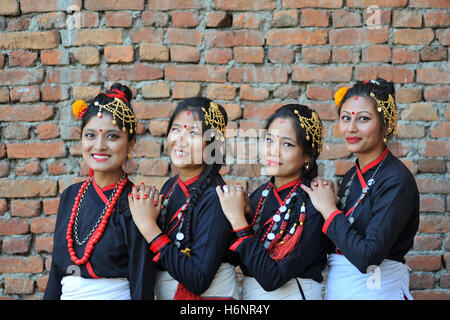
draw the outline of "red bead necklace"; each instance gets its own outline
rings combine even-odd
[[[128,179],[127,177],[122,178],[118,183],[116,192],[106,206],[106,211],[102,216],[100,222],[90,237],[86,245],[83,257],[80,259],[77,258],[73,245],[72,231],[85,191],[93,178],[89,177],[81,186],[75,199],[68,225],[66,234],[66,238],[68,245],[68,250],[71,260],[77,265],[85,264],[89,259],[95,245],[102,236],[109,218],[113,212],[118,199]]]

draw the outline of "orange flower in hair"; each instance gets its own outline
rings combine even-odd
[[[346,87],[341,87],[335,94],[335,98],[334,96],[335,104],[339,107],[340,107],[343,99],[345,95],[349,89]]]
[[[78,118],[82,118],[88,106],[87,105],[84,100],[77,100],[73,103],[72,108],[73,114]]]

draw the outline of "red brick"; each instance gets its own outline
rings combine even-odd
[[[417,52],[413,50],[405,48],[393,48],[392,53],[392,63],[397,64],[418,63],[420,59],[419,56],[419,52]]]
[[[322,45],[327,43],[328,38],[326,30],[309,30],[298,28],[287,28],[285,29],[272,29],[267,32],[267,45],[281,46],[286,45]]]
[[[428,255],[424,256],[420,255],[408,255],[405,257],[406,263],[413,271],[436,271],[440,270],[441,264],[441,257],[437,255]]]
[[[125,66],[121,65],[109,67],[106,71],[106,79],[109,81],[117,81],[122,80],[131,81],[154,80],[163,78],[164,73],[162,69],[159,68],[152,65],[140,64],[136,64],[131,66]]]
[[[31,66],[37,59],[37,53],[33,52],[21,51],[13,51],[12,53],[11,51],[9,58],[9,62],[11,66],[20,66],[24,67]]]
[[[51,139],[55,138],[59,136],[59,128],[57,124],[51,123],[43,123],[39,124],[36,130],[36,134],[38,135],[39,139]]]
[[[350,28],[334,29],[330,30],[329,35],[329,44],[333,46],[363,45],[370,44],[377,44],[386,43],[388,40],[388,27],[383,27],[379,29],[364,29]]]
[[[427,68],[417,69],[417,82],[422,83],[427,83],[436,84],[440,83],[445,84],[450,83],[450,72],[444,67],[441,68]]]
[[[400,28],[421,28],[422,24],[422,13],[419,11],[404,11],[406,10],[398,11],[397,10],[393,12],[393,24],[392,22],[393,27]]]
[[[352,161],[339,160],[335,160],[334,162],[335,170],[335,175],[340,176],[342,176],[346,174],[348,170],[349,170],[354,166],[354,162]]]
[[[434,39],[434,33],[432,29],[426,28],[420,29],[399,29],[394,31],[394,44],[418,45],[427,45],[431,43]]]
[[[41,257],[37,256],[22,257],[8,256],[0,256],[0,273],[38,273],[43,272],[44,268],[43,267],[43,261]]]
[[[46,75],[46,83],[82,83],[84,84],[89,83],[100,83],[102,78],[99,70],[97,69],[74,70],[68,67],[61,68],[55,68],[51,70],[47,70]]]
[[[146,43],[142,43],[139,48],[139,52],[140,60],[143,61],[169,61],[169,51],[167,47],[162,45]]]
[[[450,193],[450,181],[441,179],[421,178],[416,178],[416,182],[420,193],[426,193],[443,194]],[[450,218],[450,216],[446,218]],[[450,224],[449,227],[450,229]]]
[[[421,100],[422,100],[422,89],[420,88],[401,88],[395,91],[396,98],[395,96],[397,104],[398,103],[408,103],[417,102]]]
[[[199,83],[185,82],[178,82],[174,84],[172,94],[173,99],[183,99],[191,97],[199,96],[201,93],[201,86]]]
[[[4,292],[8,294],[28,294],[33,293],[34,289],[34,280],[26,278],[27,277],[5,277],[4,280]]]
[[[26,176],[37,175],[41,173],[43,171],[42,170],[38,161],[32,161],[22,166],[18,166],[16,167],[15,172],[17,176]]]
[[[323,10],[307,9],[303,9],[301,12],[300,25],[304,27],[328,27],[329,23],[329,17],[328,12]]]
[[[420,201],[420,211],[423,212],[445,212],[445,202],[443,198],[429,197],[421,196]]]
[[[2,248],[2,252],[8,254],[28,253],[30,249],[31,238],[29,237],[23,237],[19,238],[7,238],[3,240]]]
[[[376,46],[371,46],[363,50],[362,57],[362,61],[365,62],[387,62],[391,61],[391,47],[389,46],[378,46],[374,45]]]
[[[299,16],[299,12],[296,10],[286,10],[284,11],[278,11],[273,13],[273,18],[271,22],[272,28],[294,27],[298,25]]]
[[[418,291],[412,292],[412,295],[415,300],[450,300],[450,294],[442,291],[428,290],[424,291]]]
[[[323,86],[317,85],[308,85],[307,87],[306,94],[309,99],[316,100],[329,100],[333,97],[331,97],[332,93],[331,89],[328,88]]]
[[[169,65],[165,67],[165,75],[167,80],[174,81],[191,81],[214,82],[226,82],[226,72],[225,68],[221,67],[208,66],[204,65]]]
[[[206,97],[207,97],[213,100],[234,100],[236,96],[236,87],[232,85],[222,84],[209,84],[206,89]]]
[[[350,155],[351,154],[346,148],[344,144],[340,144],[332,143],[334,144],[324,143],[322,151],[320,155],[319,159],[328,159],[328,160],[344,158]]]
[[[149,28],[140,28],[133,32],[132,31],[131,38],[133,43],[162,43],[163,41],[164,35],[163,31],[157,29]]]
[[[20,13],[19,6],[19,2],[16,0],[4,0],[0,5],[0,15],[3,15],[7,16],[12,15],[17,15]]]
[[[30,25],[30,19],[27,19],[23,17],[21,17],[14,19],[9,19],[7,27],[8,31],[24,31],[29,29]]]
[[[175,45],[170,47],[170,60],[176,62],[190,62],[194,63],[199,61],[200,59],[200,55],[199,51],[197,47],[187,46],[177,45]]]
[[[280,67],[235,67],[230,69],[228,77],[230,82],[258,82],[277,83],[284,82],[284,83],[288,81],[288,72],[286,68]]]
[[[12,102],[35,102],[40,100],[40,94],[39,87],[37,86],[19,86],[12,89],[11,88],[10,94],[10,98]]]
[[[105,62],[110,63],[126,63],[133,62],[134,58],[134,51],[133,46],[106,46],[104,49]]]
[[[54,232],[54,230],[56,222],[56,217],[54,216],[50,216],[48,217],[43,217],[31,219],[30,228],[31,232],[36,234],[37,233],[50,233]]]
[[[95,45],[121,44],[123,43],[122,33],[122,29],[112,28],[100,28],[98,29],[82,29],[73,31],[74,35],[67,41],[72,41],[66,45],[76,46]]]
[[[67,173],[68,173],[65,163],[61,160],[58,160],[48,164],[47,169],[49,174],[52,175],[61,175]]]
[[[44,65],[65,65],[69,64],[69,56],[68,51],[59,49],[56,49],[52,50],[45,50],[41,51],[41,63]]]
[[[446,141],[428,140],[423,142],[425,148],[421,148],[420,154],[430,157],[447,157],[450,153],[450,142]]]
[[[438,138],[446,138],[450,137],[450,122],[440,122],[440,123],[436,125],[436,127],[431,130],[430,135],[431,137]]]
[[[299,90],[298,86],[290,85],[282,85],[284,86],[279,86],[273,93],[274,98],[287,99],[294,99],[299,97]]]
[[[152,136],[160,137],[163,136],[167,134],[168,121],[166,120],[151,120],[149,126],[149,130]]]
[[[432,12],[428,12],[424,13],[424,19],[425,27],[448,27],[450,24],[450,12],[446,11],[430,11]]]
[[[433,86],[425,88],[424,95],[425,100],[430,101],[434,101],[443,102],[450,101],[450,86]]]
[[[352,78],[352,67],[348,66],[335,66],[313,67],[307,67],[309,68],[293,66],[292,69],[292,75],[291,77],[293,81],[306,82],[349,82]]]
[[[329,49],[327,48],[322,48],[311,47],[307,48],[303,48],[302,53],[302,58],[305,63],[312,64],[328,64],[330,61],[331,53]]]
[[[226,12],[211,12],[207,14],[206,23],[206,27],[211,28],[221,28],[230,27],[232,23],[232,16]]]
[[[40,237],[36,237],[35,242],[36,253],[52,253],[53,249],[53,237],[51,236],[44,236]]]
[[[414,245],[412,250],[417,251],[423,251],[440,250],[442,244],[441,237],[438,235],[416,235],[414,239]]]
[[[175,28],[184,28],[195,27],[197,26],[199,22],[199,18],[197,13],[189,12],[173,12],[172,15],[172,23]]]
[[[447,58],[447,48],[434,46],[429,46],[425,47],[421,50],[420,55],[421,61],[435,61],[446,60]]]
[[[397,127],[398,133],[398,138],[402,139],[403,138],[423,138],[425,135],[425,127],[420,125],[408,124],[399,123],[398,128]]]
[[[418,162],[418,170],[419,172],[432,173],[445,173],[446,171],[446,164],[444,160],[432,159],[420,159]]]
[[[2,219],[1,221],[0,219],[0,236],[25,234],[29,233],[29,228],[27,219],[12,219],[6,220]]]
[[[167,13],[152,11],[146,11],[141,14],[141,19],[145,27],[146,26],[163,27],[168,25],[168,19],[169,21],[168,15]]]
[[[211,48],[213,49],[206,50],[205,53],[205,60],[207,63],[218,64],[226,64],[231,60],[233,59],[233,51],[229,48]]]
[[[337,63],[358,63],[359,61],[359,50],[348,49],[340,48],[334,48],[332,52],[332,62]]]
[[[256,103],[246,104],[244,108],[244,112],[243,115],[244,119],[254,119],[265,120],[279,108],[283,105],[279,102],[277,103]]]
[[[201,31],[193,29],[194,30],[184,29],[169,28],[168,30],[167,28],[167,40],[169,44],[182,44],[195,46],[199,46],[202,42],[203,35]]]
[[[153,98],[165,98],[170,97],[170,89],[167,83],[161,82],[157,83],[146,84],[142,87],[141,92],[143,97],[152,99]]]
[[[427,289],[433,288],[436,280],[435,279],[433,275],[424,273],[420,274],[412,273],[410,277],[410,290]]]
[[[169,171],[169,167],[168,163],[164,160],[160,159],[147,159],[141,161],[139,167],[141,174],[149,176],[164,176],[168,175]]]
[[[255,88],[251,86],[246,84],[242,84],[240,87],[240,99],[243,100],[259,101],[266,100],[269,96],[269,92],[267,89],[263,88]]]
[[[275,63],[282,63],[289,64],[293,62],[294,62],[295,57],[295,53],[293,49],[285,48],[280,48],[274,47],[276,48],[270,48],[268,52],[268,57],[270,62]]]
[[[407,0],[347,0],[347,5],[348,7],[359,8],[366,8],[370,6],[375,5],[381,7],[402,7],[407,6],[408,2]]]
[[[360,65],[355,67],[355,79],[360,81],[364,81],[370,79],[375,79],[379,77],[395,83],[412,83],[414,80],[414,71],[409,69],[405,68],[390,66],[362,66]]]
[[[50,107],[45,104],[27,105],[4,105],[0,106],[0,121],[41,121],[50,119],[54,114],[54,108]]]
[[[8,210],[8,204],[6,200],[7,199],[0,199],[0,215],[4,215]]]
[[[159,10],[163,11],[170,10],[197,9],[201,9],[205,6],[203,2],[202,1],[192,0],[153,0],[148,2],[148,9],[151,10]]]
[[[411,7],[428,8],[450,8],[450,5],[448,1],[446,0],[412,0],[410,4]]]
[[[62,157],[66,155],[64,144],[61,142],[51,142],[47,143],[33,143],[21,144],[19,143],[7,144],[8,157],[11,158],[23,159],[30,158],[43,158]]]
[[[133,158],[138,157],[144,157],[151,158],[160,157],[161,155],[161,147],[160,143],[154,140],[137,140],[132,153]]]
[[[259,177],[261,174],[261,165],[259,164],[234,164],[233,167],[233,175],[236,177],[247,177],[252,178]]]
[[[74,59],[78,62],[82,64],[89,65],[98,65],[100,62],[100,55],[98,50],[94,47],[80,47],[82,48],[77,48],[74,52]]]
[[[13,49],[35,49],[35,50],[55,48],[59,46],[60,42],[59,31],[43,31],[35,32],[23,31],[21,32],[14,32],[6,33],[4,32],[0,33],[0,48],[8,50]]]
[[[55,198],[57,199],[44,199],[43,203],[43,207],[42,211],[43,211],[45,215],[53,215],[57,214],[58,210],[59,202],[59,198]]]
[[[23,69],[9,69],[7,70],[0,70],[0,85],[8,86],[25,85],[38,84],[43,82],[44,78],[44,74],[43,69],[35,69],[31,70]]]
[[[82,4],[82,0],[72,0],[64,2],[64,3],[60,1],[56,0],[52,0],[41,2],[36,2],[32,0],[24,0],[19,2],[20,4],[22,13],[42,12],[55,11],[66,11],[70,5],[77,6],[75,7],[81,8]]]
[[[106,26],[109,27],[129,27],[132,25],[132,21],[133,19],[130,13],[126,12],[118,11],[120,12],[106,12]]]
[[[206,33],[205,38],[205,44],[210,48],[216,47],[217,48],[227,47],[242,46],[260,46],[264,45],[264,33],[259,31],[247,30],[237,30],[235,31],[211,31]]]
[[[234,59],[236,62],[245,63],[263,63],[264,59],[264,49],[261,47],[236,47],[233,49],[234,53]]]
[[[276,0],[214,0],[216,9],[223,10],[228,10],[247,11],[266,10],[270,10],[276,7]]]
[[[350,11],[342,10],[337,10],[332,12],[332,16],[333,26],[334,28],[351,27],[358,27],[362,25],[361,21],[361,17],[359,13]]]
[[[135,102],[133,106],[135,113],[137,119],[139,120],[159,118],[169,118],[171,114],[174,110],[176,106],[175,103],[159,102],[144,103],[142,102]]]
[[[108,0],[85,0],[84,5],[86,9],[98,11],[113,10],[133,10],[140,11],[144,10],[145,2],[144,0],[117,0],[113,2]]]
[[[226,111],[228,118],[229,124],[226,128],[230,127],[231,122],[229,121],[240,119],[242,116],[242,109],[240,105],[238,104],[223,104],[223,106]],[[228,133],[227,136],[228,138]]]
[[[329,9],[336,8],[341,8],[343,5],[343,0],[318,0],[313,2],[306,0],[282,0],[282,4],[283,8],[303,8],[310,7],[331,8]]]
[[[251,13],[245,12],[243,13],[237,13],[233,14],[233,18],[232,25],[233,28],[240,28],[255,29],[259,29],[262,23],[263,23],[263,19],[258,16],[258,15]]]

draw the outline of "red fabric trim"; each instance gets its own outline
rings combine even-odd
[[[276,187],[275,186],[271,181],[270,183],[272,186],[273,193],[275,196],[279,204],[279,206],[281,206],[283,202],[277,191]]]
[[[279,192],[286,189],[290,187],[292,187],[298,183],[301,183],[302,179],[303,178],[298,178],[300,179],[297,179],[285,184],[275,190],[278,192]]]
[[[106,191],[114,189],[114,187],[115,187],[117,183],[113,183],[109,185],[102,188],[101,189],[102,191]]]
[[[389,151],[387,147],[386,147],[382,154],[376,159],[368,164],[361,170],[363,174],[372,168],[380,163],[386,156],[388,152]]]
[[[159,261],[160,253],[159,251],[154,257],[152,260],[154,261],[152,262],[156,262],[155,263]]]
[[[92,266],[88,260],[86,263],[86,267],[88,272],[91,277],[95,279],[99,279],[100,277],[97,276],[94,272]]]
[[[164,246],[171,242],[171,241],[166,235],[162,235],[151,244],[149,248],[154,254],[158,253]]]
[[[187,180],[185,182],[181,182],[186,186],[188,186],[195,182],[199,180],[200,176],[200,174],[196,176]]]
[[[245,229],[250,227],[248,224],[247,226],[234,230],[233,231],[233,232],[237,232]]]
[[[251,235],[244,237],[240,238],[233,243],[229,248],[229,250],[234,251],[236,250],[243,241],[244,240],[248,238],[252,237],[255,235]]]
[[[100,187],[99,187],[95,181],[95,179],[93,179],[93,185],[95,190],[99,196],[105,204],[108,204],[108,199],[105,195]]]
[[[322,228],[322,231],[325,235],[327,232],[327,230],[331,222],[337,214],[339,214],[343,212],[340,210],[335,210],[335,211],[331,213],[331,214],[327,219],[324,224]]]
[[[356,167],[357,173],[359,181],[360,181],[360,186],[361,184],[362,189],[366,188],[367,186],[366,182],[363,176],[361,171],[357,165]]]

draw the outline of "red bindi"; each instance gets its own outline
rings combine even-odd
[[[101,129],[99,129],[99,132],[103,132],[103,130]]]
[[[187,125],[184,125],[184,128],[187,128]]]
[[[356,114],[354,113],[356,112],[351,112],[352,115]]]
[[[190,116],[191,114],[191,112],[189,111],[187,111],[187,115]]]
[[[360,97],[356,96],[355,95],[354,100],[358,100],[358,98]]]
[[[285,120],[281,120],[280,123],[281,124],[286,123],[286,121]]]

